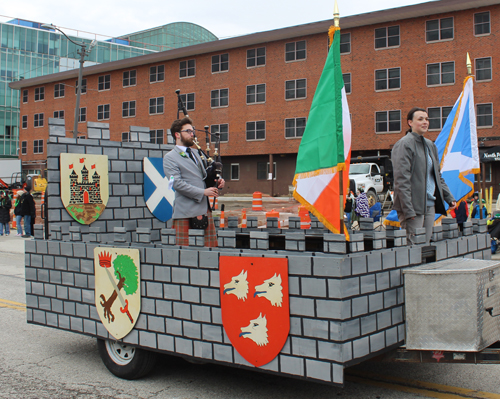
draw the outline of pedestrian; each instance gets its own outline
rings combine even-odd
[[[17,232],[16,236],[22,236],[23,234],[22,226],[21,222],[23,217],[21,214],[22,205],[21,198],[24,193],[22,190],[17,192],[16,198],[14,206],[14,215],[16,222],[17,228]]]
[[[24,227],[25,233],[22,237],[26,238],[31,237],[32,233],[31,229],[31,225],[32,215],[35,215],[36,211],[35,206],[35,202],[28,188],[25,193],[22,195],[21,200],[22,204],[21,209],[21,214],[24,219]]]
[[[185,246],[189,245],[188,229],[192,228],[205,229],[204,246],[209,247],[217,247],[217,239],[208,196],[218,197],[220,189],[224,188],[224,179],[220,178],[215,187],[207,187],[205,181],[207,174],[201,158],[197,153],[190,148],[194,145],[195,131],[192,125],[192,121],[188,116],[174,121],[171,127],[171,133],[176,145],[172,150],[165,155],[163,162],[164,171],[166,176],[172,184],[175,191],[175,199],[173,207],[173,227],[176,232],[176,244]]]
[[[12,206],[12,202],[10,197],[5,191],[1,191],[0,194],[0,236],[4,236],[4,229],[7,237],[10,233],[10,225],[9,227],[10,219],[10,210]]]
[[[356,198],[356,202],[355,213],[361,218],[369,218],[370,216],[370,212],[368,199],[366,194],[362,188],[358,188],[358,194]]]
[[[394,170],[394,208],[397,212],[401,227],[406,230],[408,242],[414,244],[415,229],[424,227],[426,231],[426,244],[430,243],[436,213],[446,215],[445,201],[452,210],[457,205],[453,196],[441,175],[438,153],[435,143],[423,136],[428,131],[429,123],[427,111],[421,108],[412,108],[407,116],[407,122],[410,127],[405,136],[394,145],[391,156]]]
[[[463,231],[463,223],[467,221],[469,213],[469,211],[465,200],[459,203],[456,208],[451,210],[450,213],[451,216],[456,219],[459,229],[459,231]]]
[[[471,214],[471,219],[480,219],[481,217],[480,213],[481,215],[480,209],[481,209],[483,216],[482,214],[482,219],[486,219],[487,217],[487,210],[485,206],[486,201],[483,198],[482,200],[482,207],[480,207],[479,202],[478,200],[477,204],[473,203],[474,205]]]
[[[474,209],[475,206],[479,205],[479,194],[478,192],[474,192],[472,201],[471,201],[469,209],[469,215],[472,215],[472,213]],[[471,217],[472,219],[472,216]]]

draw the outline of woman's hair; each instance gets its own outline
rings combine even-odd
[[[414,114],[415,112],[420,111],[427,113],[427,110],[418,107],[414,107],[408,112],[407,119],[406,119],[408,124],[408,120],[413,120]],[[406,133],[411,132],[411,126],[410,126]]]

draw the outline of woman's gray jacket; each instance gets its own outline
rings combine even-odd
[[[447,185],[441,175],[437,148],[432,141],[414,132],[409,132],[395,144],[393,148],[391,157],[393,165],[394,177],[394,208],[398,213],[402,213],[406,219],[425,214],[427,197],[426,191],[427,183],[427,163],[426,152],[430,154],[434,167],[434,171],[433,176],[436,183],[435,198],[435,213],[446,215],[446,211],[444,201],[450,204],[455,200]]]

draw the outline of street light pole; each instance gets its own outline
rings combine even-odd
[[[96,43],[96,40],[93,40],[90,45],[88,51],[86,42],[76,42],[71,39],[61,30],[55,26],[51,24],[43,24],[41,27],[43,28],[56,30],[62,33],[69,41],[78,46],[80,46],[80,50],[76,52],[80,55],[80,62],[78,79],[77,88],[77,93],[75,110],[74,121],[73,137],[77,139],[78,131],[78,125],[80,102],[82,81],[84,61],[86,56],[89,55]]]

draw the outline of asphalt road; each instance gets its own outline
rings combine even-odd
[[[25,311],[23,238],[15,237],[0,237],[0,399],[117,398],[121,399],[138,398],[191,398],[195,399],[228,398],[256,399],[269,398],[277,399],[300,398],[421,398],[425,397],[450,398],[476,397],[487,398],[500,398],[499,365],[404,364],[366,363],[347,370],[345,388],[340,388],[221,366],[192,364],[182,359],[162,356],[152,374],[140,380],[132,381],[121,380],[110,374],[101,361],[97,349],[95,340],[85,336],[55,329],[27,324]],[[482,395],[473,391],[485,391]]]

